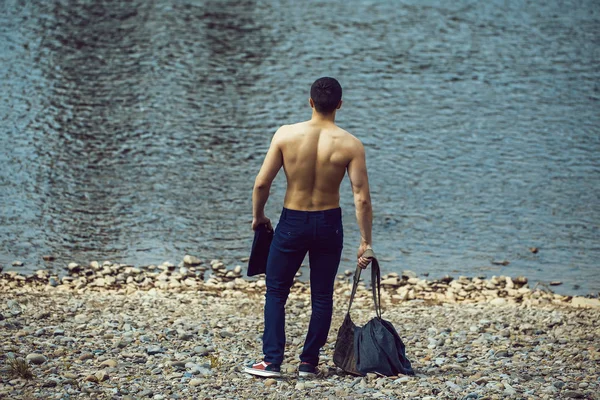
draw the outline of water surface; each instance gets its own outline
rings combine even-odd
[[[251,185],[276,127],[309,118],[308,93],[312,80],[325,75],[338,77],[344,88],[344,104],[338,115],[339,124],[362,139],[366,145],[375,215],[374,244],[387,271],[410,269],[435,277],[445,275],[525,275],[537,281],[563,280],[562,293],[600,292],[600,173],[600,3],[593,1],[387,1],[352,0],[341,2],[297,1],[180,1],[6,0],[0,3],[0,263],[8,269],[15,258],[27,262],[23,270],[59,269],[69,261],[112,260],[137,264],[180,261],[185,253],[237,263],[250,249]],[[359,238],[348,181],[342,185],[346,239],[342,269],[351,268]],[[279,174],[266,213],[276,221],[283,201],[285,178]],[[41,260],[47,253],[58,257],[52,264]],[[506,267],[493,261],[511,261]]]

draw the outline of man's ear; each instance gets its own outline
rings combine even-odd
[[[313,108],[314,110],[314,102],[311,97],[310,99],[309,97],[309,103],[312,109]]]
[[[340,109],[342,105],[343,101],[341,99],[338,104],[336,109]]]

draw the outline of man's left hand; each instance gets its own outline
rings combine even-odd
[[[255,232],[257,230],[259,226],[266,224],[269,230],[272,231],[273,229],[271,222],[269,218],[262,216],[264,217],[257,218],[253,218],[252,227],[252,228]]]

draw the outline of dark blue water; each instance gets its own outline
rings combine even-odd
[[[444,275],[526,275],[534,281],[564,281],[558,292],[587,293],[600,291],[600,4],[596,1],[347,1],[343,2],[293,1],[28,1],[0,1],[0,264],[9,270],[14,259],[24,260],[26,272],[40,268],[60,269],[69,261],[111,260],[140,264],[180,261],[185,253],[240,264],[250,245],[251,189],[271,136],[279,125],[309,118],[308,93],[313,80],[324,75],[337,76],[344,88],[344,103],[337,122],[366,143],[375,212],[374,241],[385,270],[411,269],[434,277]],[[351,268],[359,237],[354,218],[351,190],[347,181],[342,186],[346,239],[342,269]],[[280,173],[267,208],[270,218],[278,218],[286,182]],[[42,255],[56,255],[55,262],[43,262]],[[507,260],[510,264],[502,266],[492,263]]]

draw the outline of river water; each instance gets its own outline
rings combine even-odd
[[[251,238],[251,189],[271,136],[279,125],[309,118],[308,94],[312,80],[325,75],[337,77],[344,87],[344,101],[337,123],[362,139],[366,147],[375,213],[374,232],[375,248],[386,271],[412,270],[435,277],[446,275],[526,275],[534,282],[563,281],[557,292],[588,293],[600,291],[600,5],[596,0],[564,1],[378,1],[374,0],[322,1],[193,1],[1,0],[0,7],[0,263],[8,271],[14,259],[26,262],[20,270],[61,269],[68,261],[113,260],[141,265],[166,261],[179,262],[187,252],[205,259],[222,258],[232,265],[248,254]],[[348,181],[342,187],[346,239],[342,269],[351,268],[359,238]],[[268,216],[278,219],[286,179],[279,173],[267,208]],[[55,262],[43,262],[42,255],[56,255]]]

